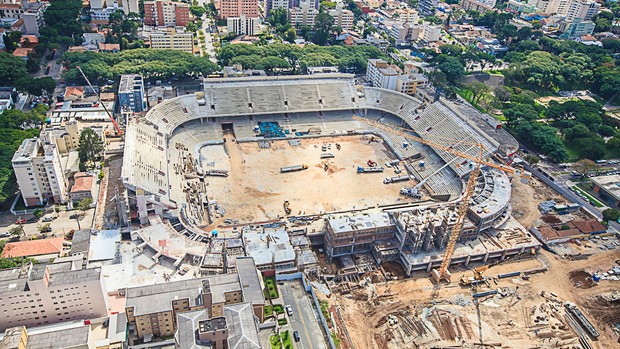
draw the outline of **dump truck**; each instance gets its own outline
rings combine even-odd
[[[292,172],[305,170],[308,169],[308,165],[304,164],[300,165],[299,165],[283,167],[280,169],[282,174],[283,173]]]
[[[333,153],[322,153],[320,156],[321,159],[332,158],[334,158],[335,157]]]
[[[357,173],[368,173],[379,172],[383,172],[385,168],[381,167],[366,167],[358,166],[357,171]]]
[[[405,175],[401,176],[398,176],[385,178],[383,181],[384,184],[396,183],[398,182],[407,181],[410,179],[409,175]]]
[[[290,204],[288,200],[286,200],[285,202],[284,200],[283,207],[286,214],[287,215],[289,215],[291,213]]]

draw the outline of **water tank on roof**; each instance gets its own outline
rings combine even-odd
[[[425,161],[420,161],[419,164],[419,166],[423,168],[425,165]]]
[[[407,143],[409,142],[403,142],[403,148],[407,148],[409,144]]]

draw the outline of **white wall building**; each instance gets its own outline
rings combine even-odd
[[[566,21],[571,22],[575,21],[577,19],[584,21],[588,21],[589,20],[600,11],[601,5],[595,1],[589,0],[573,0],[568,7],[566,14]]]
[[[41,205],[49,201],[56,203],[65,203],[67,199],[67,181],[62,167],[59,153],[55,144],[51,143],[44,143],[38,138],[33,138],[24,140],[14,155],[12,161],[12,163],[23,200],[26,206],[34,206]]]
[[[159,28],[147,33],[149,39],[150,47],[153,49],[168,49],[177,50],[189,53],[193,53],[193,43],[194,45],[193,33],[185,32],[184,28],[180,27],[174,28]]]
[[[440,26],[436,26],[426,25],[423,29],[422,36],[422,40],[423,40],[427,42],[434,42],[439,41],[441,33],[441,28]]]
[[[329,11],[329,15],[334,18],[334,26],[342,28],[344,30],[349,30],[353,28],[354,20],[354,16],[352,12],[343,8],[343,3],[337,3],[336,8]]]
[[[313,27],[315,23],[315,19],[319,12],[313,5],[314,3],[313,1],[303,0],[300,3],[300,7],[296,7],[289,9],[289,19],[292,26],[304,27],[303,26]]]
[[[396,89],[399,73],[393,68],[389,66],[387,62],[381,59],[369,59],[367,67],[366,80],[372,83],[373,86],[392,90]]]
[[[62,321],[94,319],[107,316],[108,299],[101,268],[71,270],[71,262],[64,263],[28,265],[18,269],[10,269],[0,271],[0,325],[0,331],[17,326],[34,326],[57,323]]]
[[[239,17],[229,17],[227,20],[227,28],[229,33],[235,33],[239,35],[250,35],[252,36],[258,34],[260,30],[260,22],[259,18],[247,17],[243,14]]]

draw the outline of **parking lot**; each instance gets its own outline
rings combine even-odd
[[[296,348],[309,349],[326,349],[323,332],[322,333],[316,312],[307,293],[304,289],[301,280],[295,280],[293,281],[285,281],[280,283],[279,287],[284,303],[291,306],[293,314],[289,319],[289,323],[293,331],[298,331],[300,336],[300,342],[295,342]]]

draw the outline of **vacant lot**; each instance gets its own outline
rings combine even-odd
[[[283,205],[285,200],[289,200],[292,215],[337,211],[393,203],[406,199],[398,194],[402,187],[415,185],[413,181],[384,185],[383,178],[396,176],[393,169],[387,167],[383,173],[358,174],[356,170],[358,166],[366,166],[368,159],[377,162],[379,166],[394,158],[393,154],[380,142],[369,143],[370,138],[363,136],[342,136],[302,140],[299,146],[291,146],[287,140],[271,141],[269,148],[260,148],[258,142],[236,144],[231,136],[227,136],[225,145],[209,146],[203,147],[201,151],[204,169],[222,169],[231,171],[228,178],[214,177],[206,177],[209,200],[215,200],[227,211],[225,216],[245,222],[273,219],[284,215]],[[280,173],[280,167],[297,165],[308,165],[305,171]],[[323,145],[327,146],[325,151],[335,154],[334,158],[320,160]],[[341,146],[339,151],[336,146],[337,142]]]

